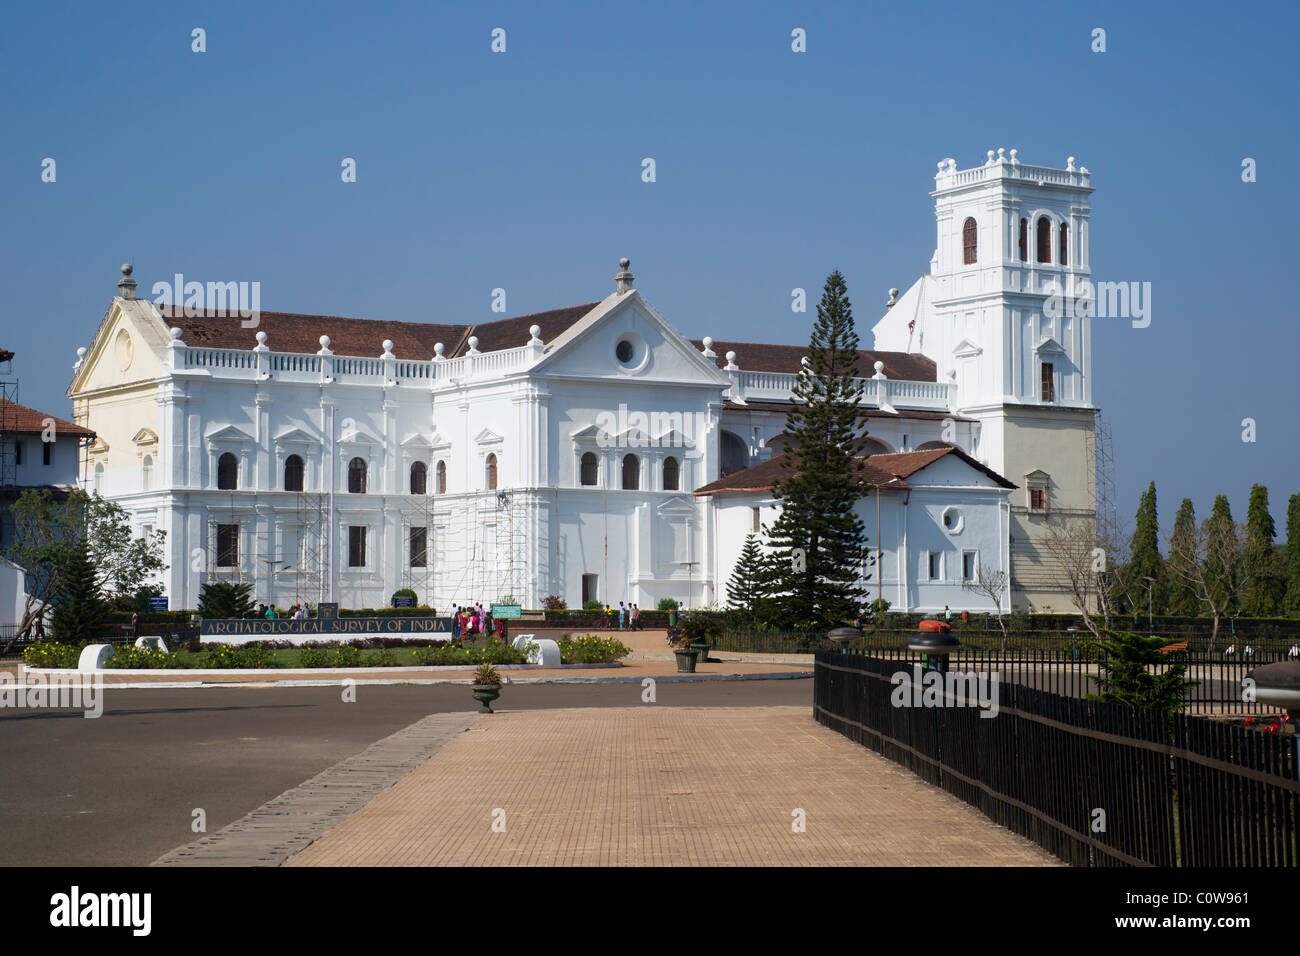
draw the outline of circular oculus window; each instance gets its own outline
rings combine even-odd
[[[617,360],[624,365],[631,365],[634,361],[636,350],[634,345],[629,339],[622,339],[616,344],[615,353]]]
[[[131,364],[133,356],[133,343],[131,337],[125,329],[119,331],[114,343],[115,357],[120,370],[125,371]]]

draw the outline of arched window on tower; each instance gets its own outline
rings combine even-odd
[[[583,486],[596,486],[598,483],[598,460],[596,455],[592,452],[587,452],[582,455],[580,462],[580,484]]]
[[[624,457],[622,467],[622,489],[627,490],[639,490],[639,458],[633,454],[629,454]]]
[[[1068,234],[1069,228],[1067,223],[1061,222],[1060,227],[1058,261],[1063,266],[1068,264]]]
[[[436,494],[445,494],[447,490],[447,471],[445,461],[440,460],[436,465],[435,482]]]
[[[352,494],[366,494],[367,468],[363,458],[355,457],[349,462],[348,475],[348,492]]]
[[[972,217],[968,217],[965,221],[963,227],[963,256],[964,264],[974,264],[977,260],[977,229],[976,220]]]
[[[142,462],[142,490],[147,491],[152,490],[153,468],[153,458],[149,455],[144,455]]]
[[[680,466],[678,460],[671,456],[665,459],[663,466],[663,488],[667,491],[678,491],[680,482]]]
[[[304,462],[300,456],[293,454],[286,459],[284,467],[284,491],[302,492],[304,488]]]
[[[414,495],[425,495],[427,492],[427,466],[422,462],[417,461],[411,465],[409,480],[410,493]]]
[[[1019,224],[1019,258],[1021,262],[1027,262],[1027,257],[1028,227],[1028,222],[1026,218],[1021,218]]]
[[[217,486],[219,490],[236,490],[238,481],[238,462],[236,457],[233,453],[227,452],[221,455],[218,461],[217,476]]]
[[[1051,220],[1045,216],[1037,220],[1036,233],[1037,261],[1041,263],[1051,263]]]
[[[486,461],[486,486],[487,490],[496,490],[498,486],[498,462],[496,454],[488,454]]]

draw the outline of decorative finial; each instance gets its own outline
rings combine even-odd
[[[1019,165],[1018,154],[1018,149],[1012,148],[1009,153],[1012,165]]]
[[[886,304],[886,308],[889,309],[893,307],[898,301],[899,290],[896,288],[891,288],[889,291],[889,298]]]
[[[264,347],[268,337],[266,331],[259,331],[254,335],[259,347]]]
[[[1067,159],[1067,170],[1072,172],[1077,171],[1075,163],[1076,161],[1074,156],[1069,156]]]
[[[994,161],[994,150],[991,149],[987,151],[987,156],[986,165],[992,165]]]
[[[737,367],[735,362],[736,356],[736,352],[734,351],[728,351],[725,356],[726,360],[726,369],[736,369]]]
[[[884,372],[884,363],[878,359],[874,364],[874,374],[873,378],[879,379],[883,379],[887,377]]]
[[[134,299],[137,282],[132,278],[133,266],[127,262],[121,265],[121,272],[123,277],[117,284],[120,296],[125,299]]]
[[[706,336],[701,340],[704,347],[701,354],[706,358],[715,358],[716,354],[713,350],[714,338]]]
[[[443,343],[439,342],[436,343],[434,348],[435,356],[435,361],[443,360],[445,357],[444,355],[445,347]]]
[[[478,354],[478,348],[479,340],[477,336],[471,336],[468,340],[468,354]]]
[[[381,357],[387,357],[392,356],[392,352],[394,344],[389,338],[382,341],[383,354]]]
[[[181,328],[177,327],[171,327],[169,331],[172,339],[178,341],[181,339],[183,332]]]
[[[329,348],[331,341],[330,337],[326,335],[319,336],[319,341],[321,348],[320,352],[329,354],[330,350]]]
[[[1005,152],[1006,152],[1005,148],[1000,147],[997,151],[997,162],[1000,164],[1006,162]]]
[[[540,337],[541,327],[535,324],[529,327],[530,343],[536,343],[541,341]]]
[[[634,277],[629,271],[630,261],[627,257],[623,257],[619,261],[621,271],[616,276],[616,291],[620,294],[624,294],[632,290]]]

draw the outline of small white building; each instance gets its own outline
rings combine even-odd
[[[1010,606],[1010,588],[1006,576],[998,601],[969,587],[981,579],[991,581],[997,571],[1006,569],[1010,495],[1015,486],[958,448],[947,446],[906,453],[871,455],[867,460],[862,478],[872,491],[860,500],[855,509],[867,533],[874,559],[867,582],[868,600],[885,599],[893,610],[936,612],[944,609],[1006,612]],[[722,478],[695,491],[697,497],[713,499],[709,511],[715,547],[712,577],[726,584],[748,536],[770,528],[781,511],[771,489],[783,471],[781,453],[765,463]]]

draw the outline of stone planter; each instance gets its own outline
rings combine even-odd
[[[472,684],[472,693],[474,698],[480,701],[483,712],[493,713],[490,704],[500,696],[500,684]]]
[[[678,649],[674,651],[676,659],[678,672],[687,673],[691,673],[695,672],[697,660],[697,656],[694,650],[688,649]]]
[[[697,664],[703,664],[707,662],[708,655],[711,648],[711,644],[706,642],[692,642],[689,646],[692,651],[696,654]]]

